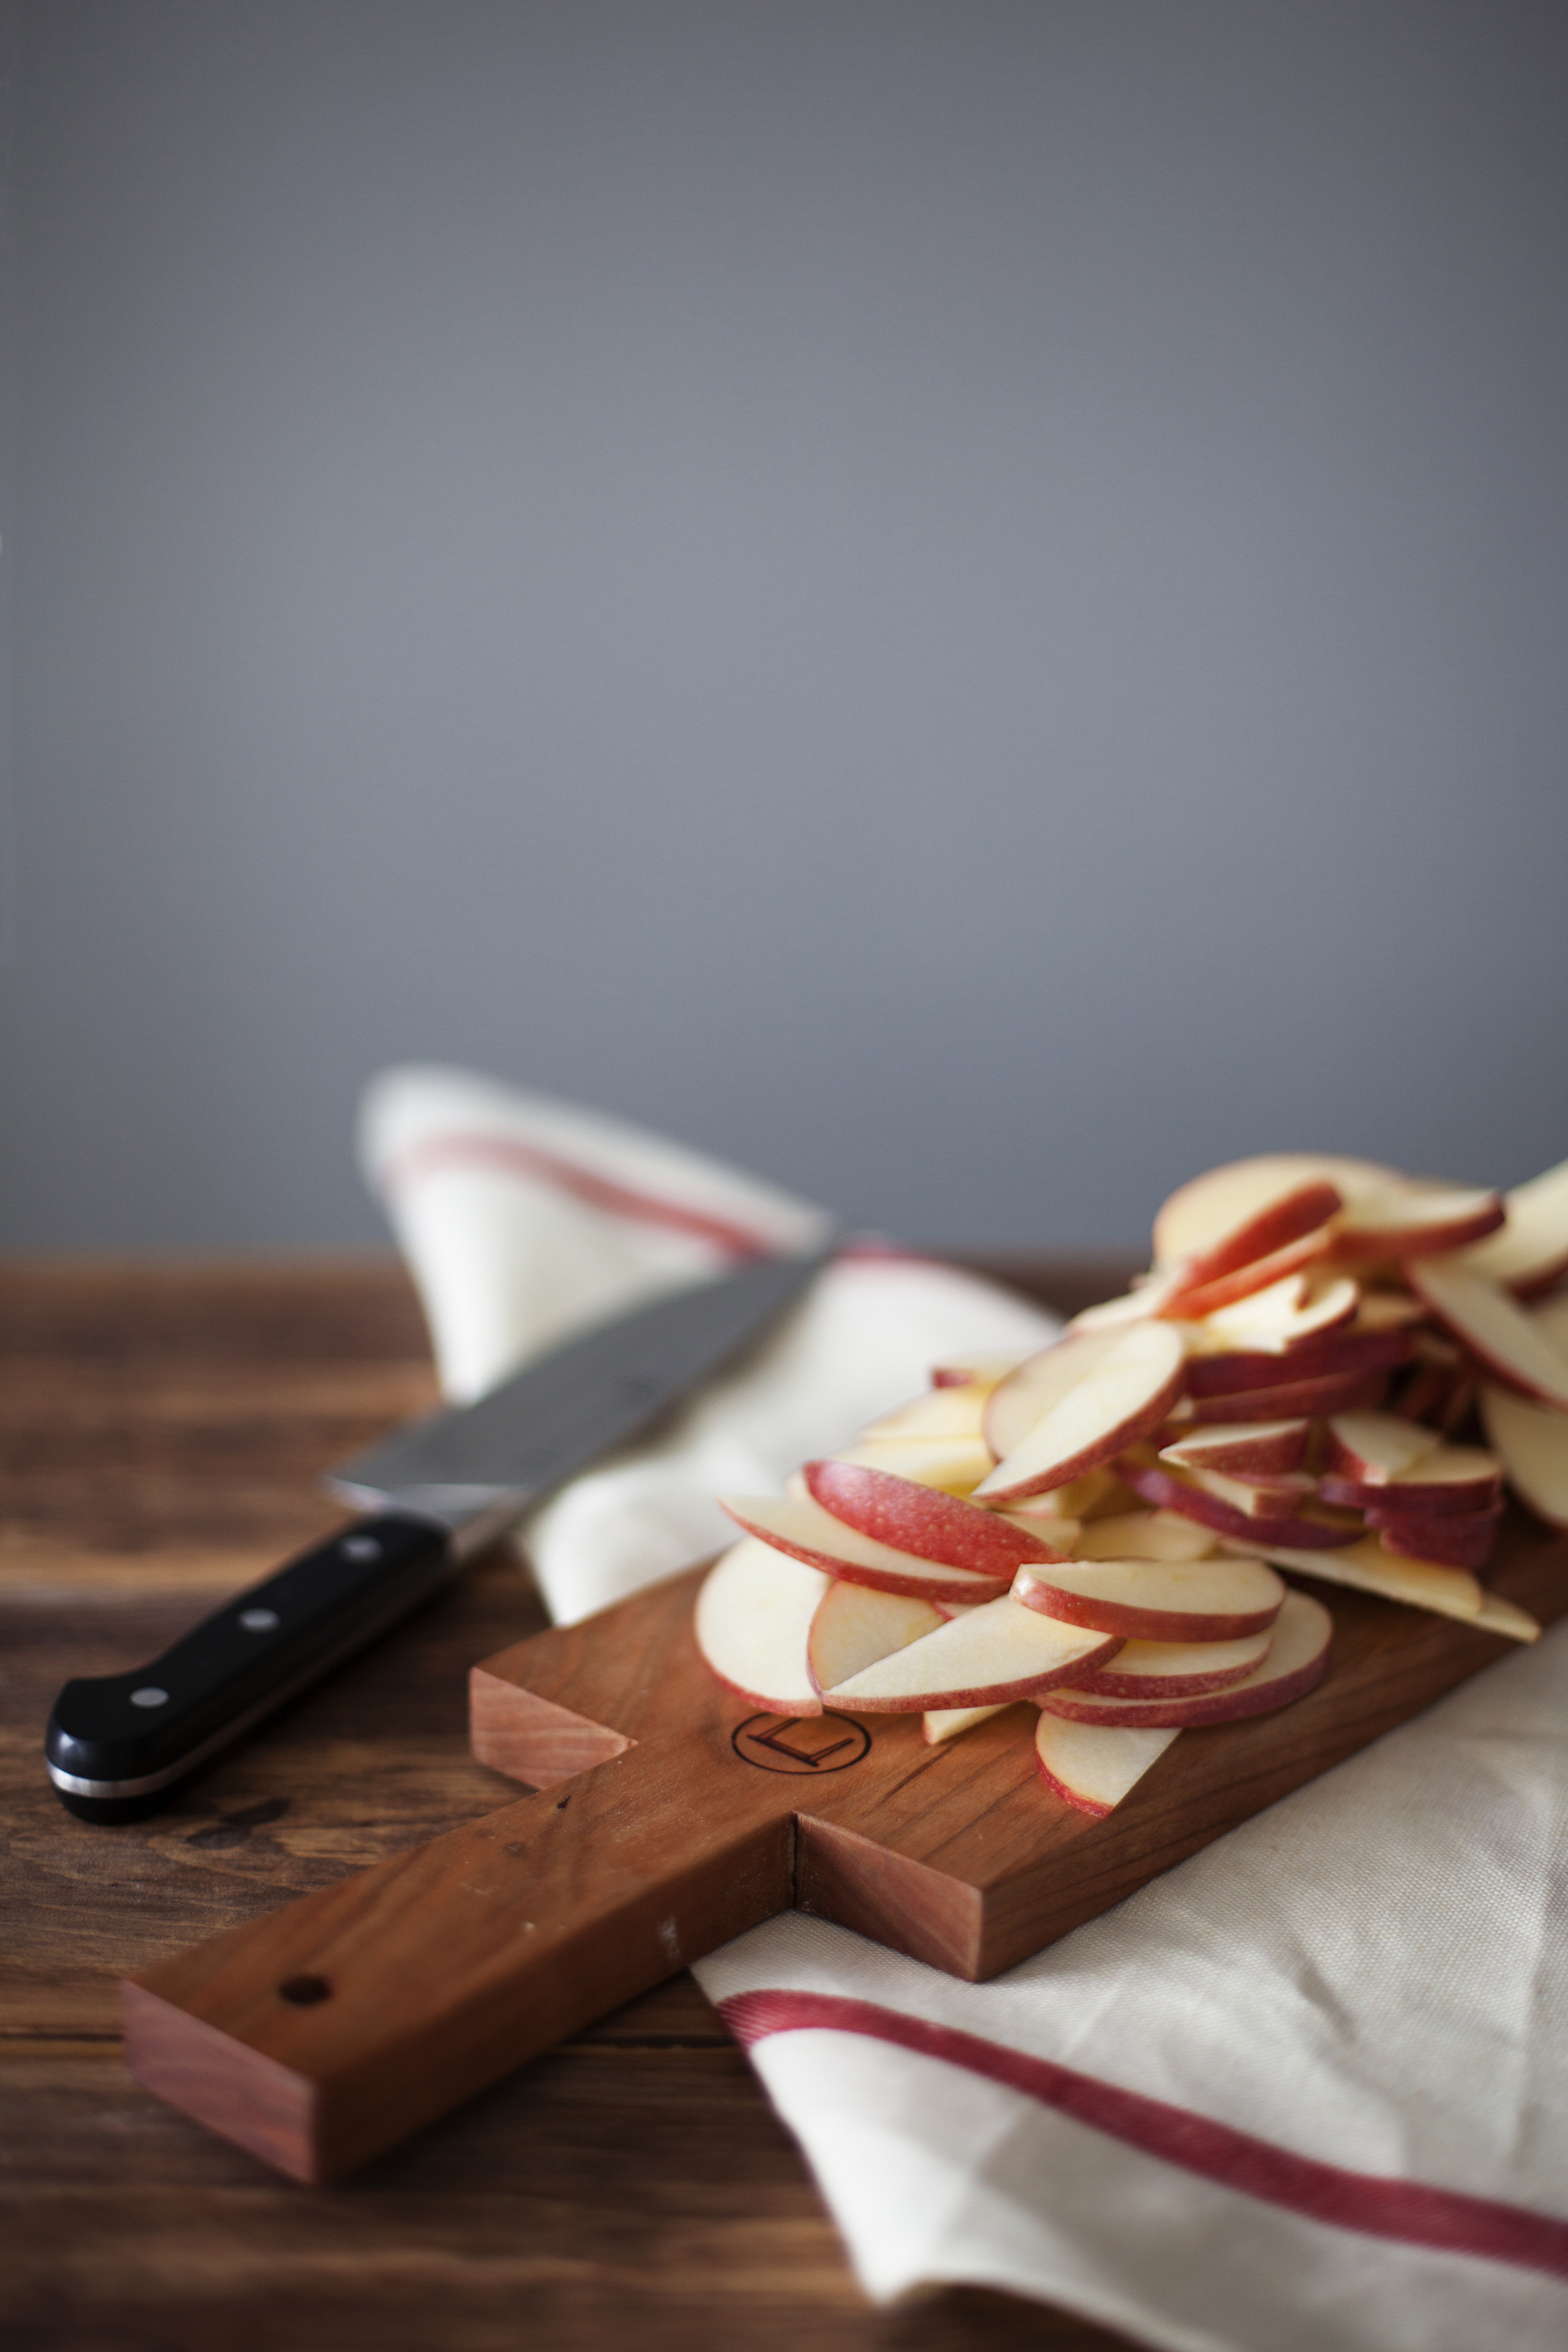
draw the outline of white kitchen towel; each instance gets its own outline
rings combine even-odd
[[[869,2293],[885,2299],[935,2282],[984,2283],[1070,2306],[1152,2345],[1194,2352],[1562,2352],[1568,2320],[1568,1628],[1489,1671],[1420,1717],[993,1984],[970,1986],[798,1914],[763,1926],[697,1968],[804,2147]],[[470,1394],[574,1325],[758,1249],[806,1245],[826,1228],[821,1213],[634,1129],[449,1070],[404,1070],[379,1080],[366,1105],[363,1150],[424,1294],[450,1392]],[[1047,1318],[967,1276],[890,1254],[858,1254],[835,1266],[752,1368],[693,1407],[664,1446],[639,1450],[580,1479],[528,1528],[528,1549],[554,1613],[574,1618],[725,1540],[714,1485],[776,1486],[806,1454],[843,1444],[858,1423],[916,1389],[934,1353],[1032,1343],[1050,1334]]]

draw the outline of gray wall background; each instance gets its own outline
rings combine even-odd
[[[15,1246],[341,1243],[378,1233],[348,1156],[356,1089],[388,1059],[452,1057],[645,1119],[893,1231],[970,1242],[1135,1240],[1164,1190],[1220,1157],[1302,1142],[1511,1181],[1568,1151],[1568,14],[1508,0],[21,0],[17,26],[13,322],[22,359],[4,529],[12,588],[17,916],[1,1013],[4,1237]]]

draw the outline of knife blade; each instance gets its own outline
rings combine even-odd
[[[114,1675],[71,1679],[58,1694],[45,1738],[46,1769],[67,1810],[93,1822],[128,1822],[160,1810],[268,1717],[442,1588],[471,1556],[560,1484],[611,1448],[627,1442],[759,1337],[799,1296],[837,1244],[804,1255],[763,1259],[598,1326],[521,1370],[469,1405],[424,1417],[328,1473],[329,1484],[364,1515],[220,1606],[151,1664]]]

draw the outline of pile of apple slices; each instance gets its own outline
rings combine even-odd
[[[843,1455],[806,1464],[784,1496],[721,1498],[744,1533],[706,1580],[696,1615],[699,1646],[719,1678],[760,1706],[786,1714],[919,1712],[933,1743],[1023,1699],[1038,1707],[1038,1768],[1059,1796],[1096,1815],[1117,1805],[1184,1727],[1235,1720],[1289,1705],[1323,1677],[1332,1626],[1328,1612],[1278,1570],[1353,1586],[1524,1640],[1539,1626],[1480,1580],[1502,1511],[1504,1479],[1551,1524],[1568,1528],[1568,1162],[1507,1197],[1434,1183],[1365,1162],[1295,1154],[1214,1170],[1171,1196],[1154,1223],[1154,1266],[1126,1296],[1082,1314],[1057,1343],[1022,1360],[975,1358],[936,1365],[930,1391],[874,1423]],[[1490,1447],[1468,1441],[1478,1411]]]

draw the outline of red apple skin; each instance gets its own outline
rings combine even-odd
[[[1280,1708],[1305,1696],[1321,1681],[1328,1668],[1332,1620],[1321,1602],[1309,1603],[1321,1621],[1321,1645],[1294,1671],[1250,1686],[1244,1683],[1206,1694],[1159,1701],[1131,1701],[1103,1697],[1072,1686],[1064,1686],[1047,1695],[1042,1703],[1046,1711],[1070,1719],[1131,1727],[1173,1728],[1238,1720]],[[1307,1600],[1308,1596],[1293,1593],[1293,1605]]]
[[[1243,1639],[1271,1627],[1286,1593],[1282,1581],[1278,1584],[1278,1597],[1257,1611],[1202,1613],[1146,1608],[1098,1594],[1086,1595],[1051,1584],[1047,1571],[1030,1569],[1021,1571],[1012,1589],[1013,1598],[1052,1617],[1129,1640],[1192,1643]]]
[[[1376,1408],[1384,1402],[1389,1374],[1380,1370],[1369,1373],[1300,1381],[1271,1389],[1256,1388],[1204,1396],[1200,1407],[1205,1423],[1323,1417],[1344,1411]]]
[[[803,1475],[812,1497],[840,1522],[889,1546],[939,1563],[1008,1580],[1024,1562],[1057,1562],[1068,1556],[1025,1529],[961,1498],[874,1468],[826,1459],[806,1463]]]
[[[1248,1297],[1300,1270],[1325,1254],[1330,1243],[1330,1230],[1324,1226],[1302,1235],[1270,1254],[1209,1280],[1176,1287],[1158,1308],[1163,1318],[1193,1321]]]
[[[1334,1257],[1350,1264],[1380,1262],[1399,1263],[1415,1257],[1444,1255],[1478,1242],[1502,1226],[1507,1213],[1502,1196],[1493,1192],[1467,1214],[1457,1215],[1446,1224],[1358,1232],[1352,1224],[1342,1224],[1333,1236]]]
[[[1075,1682],[1074,1686],[1094,1696],[1130,1698],[1179,1698],[1203,1696],[1234,1686],[1254,1671],[1260,1660],[1255,1659],[1246,1663],[1181,1675],[1169,1675],[1157,1678],[1118,1673],[1116,1661],[1103,1668],[1097,1668]]]
[[[1323,1518],[1292,1517],[1270,1521],[1240,1512],[1202,1489],[1191,1486],[1163,1466],[1125,1458],[1118,1465],[1119,1475],[1143,1500],[1158,1507],[1174,1510],[1237,1541],[1252,1541],[1300,1550],[1334,1549],[1356,1541],[1366,1531],[1358,1519],[1338,1523]]]
[[[1279,1354],[1250,1349],[1190,1357],[1187,1367],[1187,1393],[1194,1399],[1273,1388],[1318,1379],[1364,1377],[1379,1370],[1387,1370],[1409,1360],[1414,1343],[1408,1329],[1361,1333],[1352,1328],[1318,1338]]]
[[[1318,1233],[1342,1206],[1342,1196],[1333,1183],[1313,1178],[1284,1192],[1203,1250],[1194,1253],[1183,1268],[1179,1290],[1196,1289],[1272,1257],[1285,1248]]]
[[[1038,1776],[1043,1785],[1055,1796],[1080,1812],[1096,1819],[1107,1818],[1116,1808],[1090,1798],[1063,1782],[1051,1773],[1042,1760],[1037,1762]]]
[[[1482,1511],[1429,1516],[1388,1509],[1385,1503],[1367,1508],[1367,1523],[1377,1529],[1386,1549],[1438,1565],[1479,1570],[1489,1559],[1503,1514],[1501,1504]]]
[[[1160,1444],[1173,1449],[1192,1448],[1194,1459],[1176,1462],[1176,1467],[1206,1467],[1226,1475],[1247,1478],[1298,1472],[1305,1462],[1310,1428],[1308,1419],[1300,1418],[1261,1426],[1255,1436],[1227,1443],[1227,1427],[1195,1423],[1181,1428],[1173,1438],[1161,1432]]]
[[[1023,1677],[1013,1683],[905,1695],[893,1698],[872,1698],[856,1693],[847,1696],[835,1690],[823,1693],[824,1706],[857,1716],[879,1713],[904,1714],[984,1706],[1006,1706],[1021,1700],[1037,1699],[1079,1677],[1084,1672],[1109,1661],[1122,1645],[1120,1639],[1108,1638],[1102,1646],[1044,1674]]]
[[[1471,1515],[1500,1504],[1503,1474],[1500,1469],[1493,1475],[1479,1474],[1472,1481],[1424,1483],[1416,1476],[1378,1482],[1362,1481],[1338,1472],[1325,1472],[1319,1479],[1319,1498],[1332,1506],[1364,1510],[1381,1508],[1407,1517],[1439,1517]]]
[[[752,1524],[734,1508],[731,1500],[720,1497],[721,1505],[742,1528],[778,1550],[839,1580],[933,1601],[977,1603],[1001,1597],[1007,1590],[1007,1580],[1000,1578],[977,1581],[973,1576],[954,1574],[945,1581],[940,1575],[928,1579],[900,1579],[896,1572],[886,1572],[794,1540],[761,1524]]]

